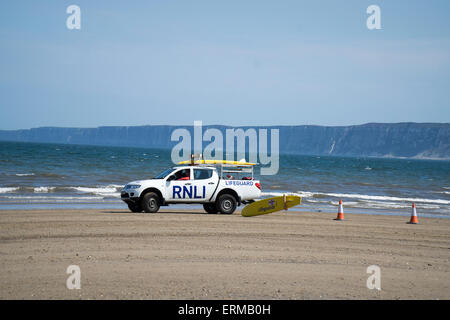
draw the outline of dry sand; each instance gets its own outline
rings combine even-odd
[[[62,210],[0,211],[0,299],[450,299],[450,219],[420,218],[420,225],[407,225],[408,216],[345,215],[345,222],[332,221],[336,213],[303,213],[291,211],[244,219],[238,212],[230,216],[162,209],[158,214],[135,214],[121,210]],[[66,289],[66,270],[69,265],[78,265],[81,270],[81,290]],[[378,265],[381,269],[381,290],[369,290],[366,286],[368,275],[365,270],[371,265]]]

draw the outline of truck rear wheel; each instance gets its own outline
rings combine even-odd
[[[218,199],[216,205],[217,210],[222,214],[233,214],[237,206],[237,201],[232,195],[228,194],[222,194]]]
[[[213,203],[206,203],[202,205],[204,206],[203,207],[206,212],[210,214],[216,214],[218,211],[216,205]]]
[[[159,210],[160,206],[160,200],[157,194],[153,192],[147,192],[143,197],[141,201],[141,205],[145,213],[155,213]]]

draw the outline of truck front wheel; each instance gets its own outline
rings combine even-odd
[[[141,201],[141,205],[145,213],[155,213],[159,210],[160,204],[159,206],[160,200],[157,194],[153,192],[148,192],[143,196]]]
[[[142,212],[143,209],[142,209],[141,205],[137,204],[128,204],[128,208],[129,208],[131,212],[136,213]]]
[[[232,195],[228,194],[224,194],[219,197],[217,201],[216,206],[217,210],[222,214],[232,214],[235,210],[237,206],[237,201]]]

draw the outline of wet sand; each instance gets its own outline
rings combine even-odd
[[[210,215],[199,211],[188,212],[174,208],[154,214],[136,214],[121,210],[32,210],[0,211],[0,299],[450,299],[450,219],[440,219],[419,217],[420,225],[408,225],[408,216],[389,216],[345,214],[345,222],[334,221],[336,213],[304,213],[289,211],[244,219],[238,212],[232,215]],[[79,265],[81,272],[81,290],[66,289],[66,270],[69,265]],[[381,269],[381,290],[368,290],[366,268],[371,265],[378,265]]]

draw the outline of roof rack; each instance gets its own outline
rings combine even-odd
[[[179,162],[178,164],[199,165],[214,165],[235,166],[243,167],[248,166],[253,166],[257,165],[257,163],[253,163],[247,162],[243,159],[239,161],[229,160],[210,160],[204,159],[202,154],[191,154],[190,159],[191,160],[187,160]]]
[[[220,167],[220,177],[222,177],[224,173],[251,173],[251,177],[253,181],[253,167],[258,163],[253,163],[247,162],[243,159],[239,161],[221,160],[207,160],[203,158],[203,154],[190,154],[190,160],[182,161],[178,163],[183,165],[202,166],[215,166]],[[230,169],[226,168],[229,167]]]

